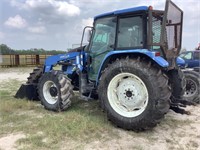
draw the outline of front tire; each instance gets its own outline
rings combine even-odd
[[[43,71],[43,67],[39,67],[34,69],[33,70],[32,74],[31,72],[30,75],[27,79],[27,82],[25,83],[29,84],[33,84],[37,85],[39,81],[39,79],[42,75]]]
[[[39,81],[38,86],[38,92],[41,102],[44,106],[46,109],[54,111],[63,111],[67,109],[71,104],[70,98],[72,97],[73,91],[73,87],[71,84],[70,79],[69,79],[60,71],[53,71],[43,74]]]
[[[164,116],[164,114],[168,112],[169,108],[169,99],[171,95],[170,89],[168,86],[168,80],[167,76],[163,74],[161,70],[150,64],[152,63],[144,60],[140,62],[140,59],[128,59],[124,59],[118,60],[109,65],[107,69],[103,72],[100,80],[99,89],[99,98],[102,103],[103,107],[107,113],[108,118],[115,124],[120,127],[125,129],[142,130],[152,128],[156,126]]]

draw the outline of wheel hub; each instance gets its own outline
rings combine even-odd
[[[56,84],[52,81],[48,80],[50,81],[46,81],[43,86],[43,93],[44,97],[49,104],[55,104],[58,100],[58,92]]]
[[[134,91],[128,91],[130,90],[127,91],[126,89],[126,93],[124,93],[128,98],[132,98],[133,94],[132,92]]]
[[[122,105],[127,109],[129,110],[127,111],[132,111],[136,109],[140,109],[141,107],[144,103],[146,99],[147,98],[142,98],[142,92],[140,95],[140,87],[137,82],[130,77],[121,80],[118,87],[117,88],[117,93],[116,93],[118,97],[121,104]]]
[[[197,89],[196,87],[197,87],[196,83],[192,80],[187,80],[186,89],[185,94],[186,98],[188,95],[188,97],[192,96],[196,93]]]
[[[51,96],[53,97],[57,96],[58,92],[56,87],[50,87],[50,91],[49,91]]]

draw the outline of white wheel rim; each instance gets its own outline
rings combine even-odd
[[[45,83],[43,87],[43,95],[46,101],[50,104],[55,104],[56,103],[58,99],[58,95],[56,96],[52,96],[50,93],[50,88],[53,87],[57,88],[57,87],[54,82],[50,81],[49,81],[45,82]]]
[[[116,112],[122,116],[127,117],[135,117],[139,115],[146,109],[148,102],[149,97],[147,88],[143,81],[140,78],[133,74],[129,73],[121,73],[117,75],[109,82],[107,93],[108,99],[108,100],[111,106]]]

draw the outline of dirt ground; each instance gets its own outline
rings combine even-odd
[[[94,149],[105,150],[109,149],[114,150],[122,149],[155,150],[166,150],[170,149],[185,150],[200,150],[200,105],[196,106],[190,106],[185,109],[191,111],[191,115],[184,115],[178,114],[170,110],[169,112],[159,125],[150,131],[146,131],[141,133],[137,133],[132,131],[127,131],[117,128],[113,126],[114,132],[118,133],[119,136],[106,140],[108,135],[104,135],[106,139],[94,140],[89,143],[82,143],[83,147],[81,149],[91,150]],[[0,72],[0,82],[11,79],[21,80],[19,81],[25,82],[31,70],[27,69],[25,71],[18,69],[7,69],[6,72],[4,70]],[[16,145],[16,141],[26,136],[22,133],[7,134],[9,135],[0,136],[0,150],[13,150],[17,149]],[[70,140],[65,142],[68,143],[66,147],[64,142],[62,148],[64,150],[71,149],[75,149],[75,145],[77,145],[76,141]]]

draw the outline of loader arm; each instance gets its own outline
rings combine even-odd
[[[78,65],[80,60],[79,58],[80,52],[71,52],[69,53],[56,55],[48,57],[45,61],[44,70],[44,72],[48,72],[52,70],[53,66],[57,65],[58,64],[65,66],[76,66]]]

